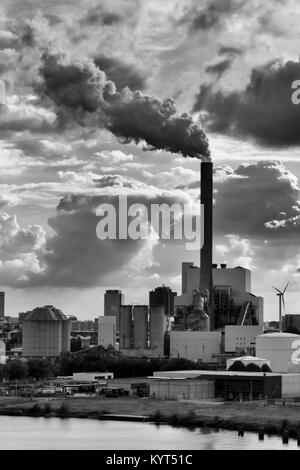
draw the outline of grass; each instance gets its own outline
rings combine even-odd
[[[266,434],[281,434],[286,428],[295,437],[300,430],[300,407],[289,405],[273,405],[260,402],[247,402],[239,403],[227,402],[223,404],[206,404],[187,402],[170,401],[154,399],[143,399],[132,397],[109,398],[101,397],[94,398],[80,398],[52,399],[50,403],[46,399],[34,400],[0,400],[0,414],[13,414],[20,413],[24,415],[45,416],[74,417],[101,419],[106,414],[133,415],[146,416],[157,422],[166,422],[175,426],[208,426],[223,429],[243,429],[257,432],[259,428],[263,427]]]

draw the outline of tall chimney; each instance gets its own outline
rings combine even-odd
[[[200,251],[200,290],[208,289],[209,293],[209,301],[208,312],[210,319],[210,329],[214,329],[213,306],[213,301],[212,297],[213,291],[212,266],[212,248],[213,226],[213,162],[201,162],[201,201],[202,209],[204,212],[204,216],[202,220],[204,224],[204,231],[203,229],[204,236],[203,245]]]

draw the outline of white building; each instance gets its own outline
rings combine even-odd
[[[184,358],[193,361],[211,362],[214,361],[213,355],[221,352],[221,331],[215,331],[209,332],[205,331],[170,331],[170,358]]]
[[[115,378],[113,373],[105,372],[82,372],[78,373],[73,373],[72,377],[73,381],[82,382],[94,382],[111,379]]]
[[[117,318],[114,316],[100,316],[98,319],[98,345],[102,346],[105,348],[111,346],[115,349],[116,341],[116,324]]]
[[[237,357],[229,359],[227,359],[226,363],[226,367],[227,371],[236,361],[241,362],[246,366],[250,364],[255,364],[261,367],[265,364],[270,367],[270,361],[266,359],[261,358],[252,356],[243,356],[241,357]]]
[[[241,325],[226,325],[225,328],[225,353],[240,353],[243,351],[248,354],[255,355],[256,337],[263,333],[263,326],[259,325],[255,326],[247,325],[239,326]]]

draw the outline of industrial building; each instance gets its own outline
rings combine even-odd
[[[278,372],[285,373],[289,372],[293,373],[300,372],[300,335],[288,333],[273,332],[275,333],[268,333],[260,335],[256,337],[256,355],[269,360],[271,364],[271,368],[273,372]]]
[[[201,360],[205,361],[204,357],[217,361],[219,354],[244,354],[255,355],[256,336],[263,333],[263,299],[254,295],[250,292],[251,288],[251,271],[242,267],[228,268],[224,263],[220,267],[213,265],[212,269],[214,298],[212,304],[214,311],[214,328],[209,331],[202,326],[200,314],[193,306],[193,294],[199,285],[201,270],[192,263],[182,263],[182,295],[175,297],[175,315],[170,336],[170,348],[172,357],[176,356],[176,349],[180,352],[180,356],[192,360]],[[203,342],[206,337],[206,343],[210,345],[209,354],[204,353],[205,347]],[[194,343],[198,332],[200,344]],[[219,331],[218,337],[211,334]],[[197,322],[193,321],[195,317],[199,318]],[[210,349],[214,345],[215,350]],[[176,344],[180,340],[180,344]]]
[[[263,297],[258,297],[251,293],[251,271],[243,267],[228,268],[226,264],[219,265],[215,264],[212,267],[213,291],[214,325],[211,324],[211,330],[225,328],[226,325],[242,325],[255,326],[259,325],[263,326]],[[200,275],[201,269],[192,263],[185,263],[182,263],[182,295],[175,297],[174,301],[177,314],[188,305],[192,304],[194,290],[198,288],[200,281]]]
[[[292,332],[296,334],[300,334],[300,315],[298,314],[285,314],[282,319],[283,325],[283,331],[288,332]]]
[[[150,382],[150,397],[158,399],[177,400],[181,399],[186,400],[194,400],[215,399],[215,390],[214,381],[210,380],[176,379],[171,379],[158,378]]]
[[[0,321],[2,321],[4,320],[5,312],[5,293],[6,292],[2,291],[0,293]]]
[[[76,372],[78,373],[73,373],[72,378],[73,381],[82,382],[94,382],[106,380],[114,378],[114,374],[110,372]]]
[[[116,317],[112,316],[102,316],[98,318],[98,345],[99,345],[105,348],[111,347],[115,348],[116,344]]]
[[[226,367],[227,371],[236,361],[240,362],[246,366],[250,364],[254,364],[260,367],[264,365],[266,365],[270,368],[271,363],[270,360],[265,359],[253,356],[244,356],[240,357],[236,357],[228,359],[227,359],[226,363]]]
[[[137,357],[152,356],[159,357],[165,355],[165,339],[168,332],[169,325],[168,318],[165,314],[163,306],[133,305],[122,305],[120,308],[120,330],[119,334],[120,340],[120,351],[129,356]]]
[[[170,358],[184,358],[192,361],[215,362],[214,355],[221,352],[221,332],[219,331],[210,332],[196,331],[170,331]]]
[[[90,320],[86,320],[82,321],[78,320],[74,320],[70,319],[71,325],[71,334],[78,334],[76,333],[83,334],[90,334],[96,331],[96,324],[94,321]]]
[[[252,326],[246,325],[225,325],[225,353],[247,354],[254,356],[256,349],[256,337],[263,333],[263,326],[261,325]]]
[[[198,394],[202,394],[201,399],[236,400],[243,400],[247,401],[252,400],[277,399],[294,399],[299,397],[300,387],[300,374],[288,374],[252,372],[216,371],[186,370],[188,371],[164,371],[154,372],[152,381],[150,383],[150,396],[165,399],[183,399],[183,392],[186,400],[196,400],[201,398],[194,398]],[[203,386],[200,385],[203,380]],[[210,385],[206,384],[210,381]]]
[[[61,353],[70,351],[70,322],[64,314],[58,309],[51,305],[47,305],[43,307],[37,307],[27,315],[23,322],[23,351],[22,356],[25,358],[47,358],[55,360],[59,357]]]
[[[120,328],[119,322],[120,308],[124,303],[124,295],[121,290],[106,290],[105,294],[104,295],[104,316],[115,316],[116,318],[117,331],[119,331],[119,326]]]
[[[174,299],[177,295],[177,293],[172,291],[169,287],[163,285],[163,286],[155,288],[155,290],[152,290],[149,294],[149,307],[163,306],[164,308],[165,315],[172,316],[174,315]]]

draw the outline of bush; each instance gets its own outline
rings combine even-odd
[[[289,424],[288,420],[284,419],[281,424],[281,430],[280,428],[281,433],[282,433],[287,430]]]
[[[62,404],[58,410],[58,415],[61,417],[65,417],[69,416],[70,410],[70,408],[68,404],[64,403],[62,403]]]
[[[246,367],[243,362],[239,361],[235,361],[229,368],[228,370],[233,371],[245,371]]]
[[[51,366],[49,362],[45,359],[33,359],[28,361],[28,372],[29,376],[36,379],[37,380],[48,377],[51,371]]]
[[[157,411],[151,416],[151,419],[155,422],[161,422],[163,418],[162,414],[159,410],[155,410]]]
[[[250,363],[246,365],[245,370],[247,372],[260,372],[262,371],[259,365],[258,365],[254,363]]]
[[[261,371],[264,372],[272,372],[272,371],[268,365],[267,364],[263,364],[261,368]]]
[[[40,405],[38,404],[34,404],[30,410],[29,410],[31,415],[34,416],[41,416],[43,413],[43,411]]]
[[[44,407],[44,412],[45,416],[46,414],[50,414],[52,412],[52,408],[50,403],[46,403]]]

